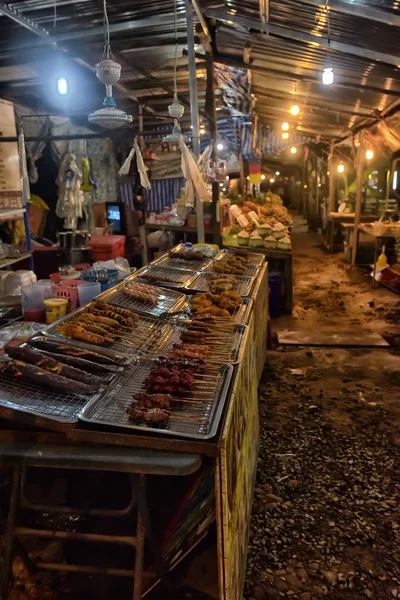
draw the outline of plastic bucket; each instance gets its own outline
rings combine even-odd
[[[79,302],[81,307],[87,304],[96,296],[101,293],[101,284],[98,282],[87,282],[79,285],[78,288]]]
[[[271,318],[276,318],[280,316],[280,305],[282,282],[282,274],[279,272],[275,272],[273,271],[268,273],[269,297],[269,313]]]
[[[53,323],[60,318],[66,315],[67,307],[68,303],[68,299],[64,298],[51,298],[44,301],[46,318],[46,322],[49,324]]]

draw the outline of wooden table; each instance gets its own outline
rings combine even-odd
[[[334,238],[337,227],[343,224],[347,224],[352,223],[354,225],[355,213],[330,212],[328,215],[328,224],[327,229],[325,235],[324,245],[330,252],[334,252]],[[362,222],[372,222],[379,218],[375,215],[369,214],[364,214],[360,216]]]
[[[358,250],[359,231],[370,236],[374,239],[374,250],[373,273],[373,287],[375,288],[377,283],[376,278],[376,266],[378,255],[378,248],[379,240],[383,241],[385,239],[400,237],[400,226],[379,224],[381,225],[369,225],[364,223],[358,224],[354,251]]]
[[[215,495],[218,554],[215,558],[218,564],[219,600],[241,600],[244,582],[249,528],[259,449],[258,385],[264,365],[267,343],[268,307],[268,266],[265,262],[260,269],[252,291],[253,307],[248,323],[247,341],[243,350],[241,362],[235,366],[225,410],[217,436],[209,441],[188,440],[151,434],[114,432],[108,427],[101,430],[84,424],[59,426],[50,420],[45,431],[42,420],[6,407],[0,407],[0,417],[13,422],[13,430],[0,430],[0,456],[5,464],[12,462],[16,470],[13,499],[17,498],[22,464],[54,467],[63,455],[64,466],[95,469],[97,462],[100,469],[108,468],[141,475],[158,473],[182,475],[193,472],[203,463],[213,469]],[[15,531],[17,510],[15,501],[11,511],[10,535],[7,556],[7,568],[9,571],[13,531]],[[20,423],[21,429],[17,430],[16,422]]]

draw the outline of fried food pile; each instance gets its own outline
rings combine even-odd
[[[217,273],[226,274],[240,275],[244,275],[246,272],[247,259],[245,257],[234,255],[227,255],[226,257],[220,260],[215,262],[213,266],[213,271]]]
[[[126,309],[121,308],[109,305],[104,302],[99,301],[88,305],[86,310],[75,320],[58,326],[57,329],[65,336],[85,342],[98,345],[111,344],[118,340],[132,330],[139,319],[138,315]]]
[[[220,294],[216,294],[208,292],[196,294],[191,300],[191,309],[194,315],[211,315],[218,318],[230,318],[232,313],[242,305],[242,298],[237,293],[230,291],[224,291]]]
[[[238,281],[236,277],[232,275],[226,274],[214,274],[210,276],[208,288],[210,292],[216,294],[220,294],[224,292],[232,291],[236,285]]]

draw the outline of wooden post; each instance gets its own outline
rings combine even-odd
[[[356,265],[359,237],[358,225],[359,225],[361,221],[362,199],[362,179],[364,163],[364,150],[362,133],[360,134],[358,150],[356,156],[356,202],[355,209],[354,230],[353,237],[352,260],[352,266]]]
[[[328,156],[329,186],[329,195],[328,210],[328,214],[331,212],[335,212],[336,208],[335,189],[335,178],[336,172],[335,174],[334,153],[334,146],[331,142],[329,157]]]

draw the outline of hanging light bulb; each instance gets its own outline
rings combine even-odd
[[[288,131],[289,129],[289,123],[287,122],[283,122],[281,126],[282,131]]]
[[[289,111],[293,116],[295,116],[299,115],[300,111],[300,107],[296,104],[295,104],[293,105],[292,105]]]
[[[279,170],[278,172],[277,170],[275,173],[276,176],[279,176],[280,174]]]
[[[325,85],[331,85],[334,81],[334,72],[332,67],[324,67],[322,75],[322,83]]]
[[[292,154],[296,154],[297,152],[297,148],[294,146],[293,145],[290,149],[290,151]]]
[[[261,174],[261,180],[265,180],[266,177],[265,174]]]
[[[57,82],[57,90],[60,95],[67,95],[68,93],[68,82],[66,78],[64,77],[58,77]]]
[[[289,133],[287,132],[283,132],[282,135],[282,139],[286,140],[287,139],[289,138]]]
[[[339,163],[338,168],[337,166],[338,173],[344,173],[345,169],[345,167],[343,163],[341,163],[343,162]]]
[[[270,180],[270,183],[274,183],[275,181],[275,179],[274,178],[270,178],[269,182]]]
[[[217,145],[217,149],[221,151],[224,149],[224,145],[222,143],[218,143]]]
[[[374,156],[374,153],[372,149],[369,149],[367,150],[365,155],[367,160],[372,160]]]

